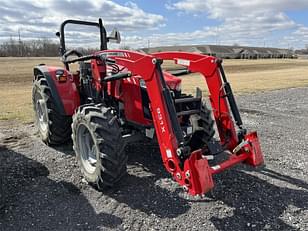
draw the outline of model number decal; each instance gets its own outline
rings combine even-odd
[[[191,65],[190,64],[190,60],[181,59],[177,59],[177,64],[187,66]]]
[[[159,121],[160,129],[161,127],[161,132],[164,133],[166,132],[165,127],[165,126],[161,112],[160,108],[159,107],[155,110],[157,111],[157,116]]]

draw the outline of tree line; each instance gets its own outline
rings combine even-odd
[[[59,56],[59,43],[57,43],[49,39],[41,39],[24,41],[11,38],[11,39],[0,44],[0,57],[54,57]],[[98,49],[88,48],[76,48],[83,54],[89,54]]]
[[[59,44],[56,43],[48,39],[43,39],[31,40],[27,41],[17,40],[12,38],[0,44],[0,57],[7,57],[11,56],[16,57],[37,57],[48,56],[50,57],[59,55]]]

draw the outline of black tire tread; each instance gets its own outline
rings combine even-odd
[[[201,106],[200,114],[198,115],[194,115],[190,118],[193,118],[198,125],[197,131],[194,131],[194,132],[190,141],[190,144],[193,150],[195,150],[202,147],[207,143],[212,140],[215,134],[214,125],[214,121],[212,118],[211,114],[212,114],[211,110],[207,108],[206,103],[205,101],[202,101]],[[195,128],[192,129],[195,130]]]
[[[35,102],[36,104],[35,93],[39,93],[45,101],[47,107],[48,117],[48,134],[44,138],[41,136],[46,144],[51,145],[57,145],[65,143],[70,140],[71,132],[71,123],[72,121],[71,116],[66,116],[62,115],[58,112],[51,93],[51,90],[48,86],[46,78],[40,75],[34,81],[32,91],[32,99],[34,111],[36,110]]]
[[[79,107],[73,118],[72,129],[73,130],[72,137],[74,143],[73,148],[78,156],[78,146],[76,136],[76,132],[79,121],[86,122],[92,133],[94,140],[94,142],[99,150],[100,156],[100,162],[101,168],[96,178],[95,182],[89,182],[100,190],[103,190],[111,187],[121,179],[126,173],[127,156],[124,151],[124,146],[125,146],[118,123],[115,123],[114,116],[111,111],[111,109],[100,105],[91,104],[87,104]],[[83,172],[86,171],[82,168],[82,164],[78,157],[77,159]]]

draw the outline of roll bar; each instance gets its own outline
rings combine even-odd
[[[65,30],[64,30],[66,25],[69,24],[83,25],[90,26],[98,27],[100,31],[100,49],[103,50],[107,50],[107,40],[108,42],[106,30],[104,26],[103,25],[102,20],[103,19],[99,18],[98,23],[94,22],[83,21],[79,20],[72,20],[70,19],[63,22],[60,27],[60,34],[59,31],[56,35],[60,37],[60,52],[62,56],[64,55],[66,51],[65,40]]]

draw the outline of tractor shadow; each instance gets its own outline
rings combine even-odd
[[[213,191],[215,200],[222,201],[233,210],[233,215],[222,217],[213,216],[210,220],[218,230],[297,230],[299,229],[284,222],[281,218],[284,214],[291,214],[296,217],[293,218],[293,222],[300,224],[305,218],[301,220],[298,216],[308,210],[308,184],[301,180],[288,176],[282,174],[266,168],[260,169],[260,173],[268,177],[270,181],[275,180],[275,185],[268,182],[268,180],[264,180],[250,174],[249,173],[250,170],[255,171],[254,169],[243,165],[239,167],[247,172],[240,171],[236,168],[222,173],[216,177],[216,187]],[[292,188],[296,187],[298,189],[291,189],[290,184]]]
[[[145,144],[131,144],[125,148],[128,155],[128,174],[119,182],[119,186],[114,189],[115,190],[107,194],[119,202],[127,204],[130,208],[139,210],[149,215],[154,214],[161,218],[174,218],[187,212],[190,208],[189,202],[183,198],[179,196],[179,192],[182,191],[175,182],[171,181],[171,176],[165,169],[162,162],[159,149],[158,149],[157,145]]]
[[[158,218],[176,218],[188,212],[192,206],[198,206],[197,203],[202,203],[215,202],[215,210],[232,210],[232,215],[218,212],[209,219],[217,230],[299,230],[283,220],[281,216],[288,216],[290,212],[298,224],[307,218],[301,218],[303,213],[308,209],[308,186],[307,182],[283,174],[264,167],[257,170],[259,175],[263,174],[265,179],[252,175],[255,169],[245,165],[241,165],[221,173],[214,177],[215,183],[215,187],[211,193],[209,193],[207,198],[200,200],[190,200],[183,198],[183,190],[174,182],[172,182],[170,174],[166,171],[163,165],[158,147],[154,144],[150,144],[138,143],[127,146],[126,151],[128,155],[128,174],[119,183],[116,187],[103,193],[119,202],[125,204],[134,210],[139,210],[149,215],[155,214]],[[64,148],[70,154],[72,149],[68,146]],[[114,217],[113,223],[117,223],[117,217]],[[63,151],[63,146],[60,151]]]
[[[212,192],[207,195],[207,198],[200,200],[188,200],[180,196],[181,189],[176,184],[171,182],[170,176],[164,168],[158,148],[152,145],[132,145],[127,151],[129,156],[128,165],[128,176],[123,179],[118,192],[109,196],[120,202],[125,203],[133,209],[138,209],[148,214],[155,214],[161,218],[174,218],[188,212],[191,206],[195,206],[199,203],[220,202],[215,205],[218,209],[230,209],[233,211],[232,215],[224,213],[223,215],[213,215],[210,220],[217,230],[299,230],[295,226],[284,221],[282,217],[289,213],[294,217],[292,222],[299,223],[304,221],[303,215],[308,208],[308,185],[305,181],[288,176],[265,167],[257,169],[244,165],[237,166],[214,177],[215,183],[215,187]],[[261,178],[252,174],[256,172],[263,175]],[[164,181],[167,177],[169,180]]]
[[[54,181],[49,178],[49,170],[42,164],[8,148],[0,144],[0,230],[99,230],[103,227],[110,228],[116,228],[123,222],[120,218],[111,214],[101,213],[97,214],[85,196],[81,193],[80,189],[71,183],[63,181]]]
[[[146,144],[142,142],[127,145],[125,149],[128,156],[128,174],[121,179],[116,186],[103,192],[105,194],[121,203],[126,203],[131,209],[138,209],[148,214],[154,214],[159,217],[166,218],[164,217],[173,218],[185,213],[190,207],[187,200],[179,196],[179,192],[183,190],[178,188],[172,191],[157,185],[157,181],[167,178],[166,182],[167,186],[170,186],[170,180],[171,176],[165,169],[162,162],[159,148],[158,148],[157,144],[153,143]],[[69,156],[74,156],[75,154],[72,145],[72,141],[68,143],[60,146],[50,146],[55,150]],[[178,187],[175,182],[172,187]]]
[[[55,150],[64,154],[68,156],[75,156],[75,153],[73,149],[73,143],[70,139],[70,141],[64,144],[60,145],[51,145],[50,147]]]

